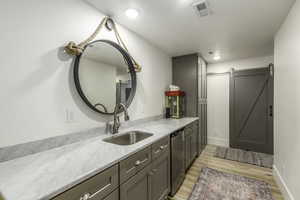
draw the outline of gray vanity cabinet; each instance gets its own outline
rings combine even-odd
[[[51,200],[132,200],[162,200],[166,199],[170,191],[170,137],[168,136],[121,161],[117,164],[107,169],[102,172],[55,197]]]
[[[145,168],[137,174],[121,185],[120,190],[120,200],[151,200],[151,175],[150,173],[151,169],[151,165],[149,165],[149,166]]]

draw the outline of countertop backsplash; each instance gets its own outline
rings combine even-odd
[[[0,148],[0,163],[18,158],[29,155],[49,150],[55,148],[70,144],[95,137],[105,133],[105,127],[97,127],[87,130],[68,134],[64,135],[31,142],[5,147]],[[132,121],[122,122],[121,128],[127,128],[131,126],[137,125],[151,121],[162,119],[163,115],[154,116],[145,118]]]

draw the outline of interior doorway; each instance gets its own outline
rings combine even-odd
[[[235,71],[233,70],[230,76],[230,147],[259,152],[273,154],[273,80],[273,65],[267,68],[243,70]]]
[[[207,116],[208,143],[220,146],[229,147],[229,91],[230,73],[225,73],[219,74],[215,73],[213,74],[208,74],[207,79],[207,88],[208,92],[207,95],[207,105],[208,109]]]

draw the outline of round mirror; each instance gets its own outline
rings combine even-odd
[[[114,42],[106,40],[97,40],[86,45],[82,54],[76,57],[74,69],[74,74],[75,84],[80,96],[89,107],[95,111],[104,114],[113,114],[116,105],[123,103],[128,108],[132,101],[136,90],[136,74],[133,63],[130,56],[121,46]]]

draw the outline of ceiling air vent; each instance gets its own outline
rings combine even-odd
[[[193,4],[193,6],[200,15],[201,17],[208,16],[210,14],[209,3],[208,4],[207,0],[200,0],[202,1],[198,1]]]

